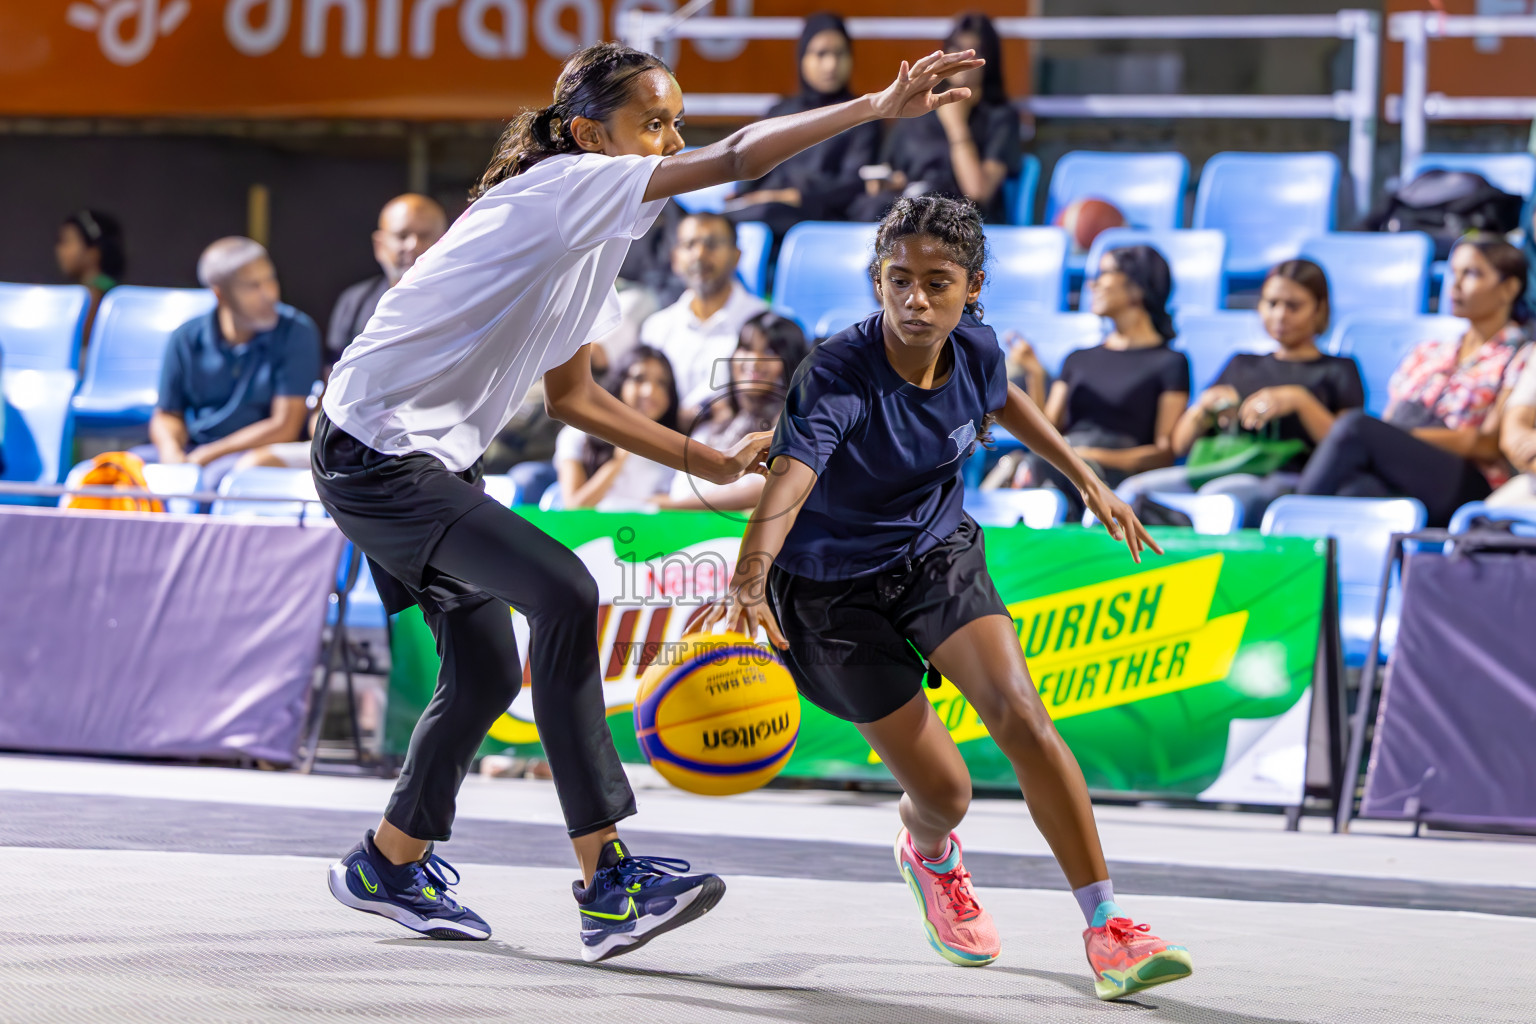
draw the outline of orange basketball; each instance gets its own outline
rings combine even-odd
[[[1056,225],[1066,229],[1076,249],[1087,252],[1097,236],[1108,228],[1126,226],[1126,220],[1119,209],[1105,200],[1094,198],[1085,198],[1074,201],[1061,210],[1056,219]]]

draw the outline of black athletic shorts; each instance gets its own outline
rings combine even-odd
[[[344,535],[367,555],[377,588],[387,611],[392,614],[418,603],[427,611],[446,611],[492,600],[491,596],[470,584],[438,574],[426,564],[447,529],[474,508],[492,499],[484,494],[480,460],[463,473],[452,473],[436,456],[419,452],[397,457],[376,451],[334,424],[322,410],[312,444],[312,466],[318,497]]]
[[[1009,614],[986,569],[982,530],[968,515],[944,542],[912,561],[911,570],[897,569],[843,580],[817,581],[772,567],[768,579],[768,601],[789,647],[780,651],[801,693],[813,703],[839,718],[857,723],[874,722],[894,712],[921,691],[926,670],[925,659],[959,628],[983,616]]]

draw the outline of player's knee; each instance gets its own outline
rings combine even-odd
[[[550,578],[538,614],[548,617],[571,618],[585,616],[581,621],[594,620],[599,598],[597,585],[591,573],[578,564],[573,571]]]
[[[497,670],[485,675],[485,685],[489,692],[488,701],[496,705],[501,711],[509,707],[520,691],[522,685],[523,669],[521,662],[514,658],[498,666]]]
[[[1040,701],[1023,687],[1018,687],[1001,696],[994,714],[995,724],[989,723],[988,728],[994,739],[1005,751],[1038,750],[1050,743],[1055,736],[1055,726]]]

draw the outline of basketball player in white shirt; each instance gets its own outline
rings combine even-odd
[[[583,957],[592,962],[625,952],[704,913],[720,899],[725,885],[714,874],[689,875],[687,862],[632,856],[619,840],[616,823],[636,810],[606,722],[597,644],[595,583],[576,555],[480,490],[480,458],[533,382],[542,378],[550,415],[641,457],[719,484],[761,469],[771,435],[755,433],[723,453],[657,424],[609,394],[591,376],[588,345],[619,322],[614,282],[630,242],[646,233],[670,196],[731,181],[755,180],[792,155],[874,118],[918,116],[969,96],[966,88],[932,92],[946,76],[981,65],[972,52],[930,54],[902,68],[889,88],[847,102],[751,124],[718,143],[682,154],[683,96],[668,67],[657,58],[616,44],[597,44],[572,55],[556,82],[553,104],[518,116],[508,128],[466,211],[383,298],[369,324],[334,367],[313,444],[313,469],[320,498],[343,532],[367,555],[389,610],[420,604],[443,660],[436,693],[414,731],[399,782],[379,826],[330,870],[330,890],[342,903],[438,938],[487,939],[490,925],[446,892],[458,876],[431,848],[450,836],[457,791],[487,731],[515,697],[523,677],[508,608],[526,615],[531,629],[530,676],[539,731],[583,877],[572,886],[580,914]]]

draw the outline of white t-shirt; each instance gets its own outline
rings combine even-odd
[[[678,301],[648,317],[641,326],[639,338],[641,343],[663,350],[672,365],[681,404],[698,406],[729,383],[728,360],[736,349],[742,327],[750,319],[768,308],[766,303],[749,292],[734,279],[727,302],[709,318],[701,321],[692,311],[693,290],[685,291]]]
[[[349,345],[333,372],[322,404],[329,418],[349,434],[384,454],[431,453],[455,473],[465,470],[481,456],[533,384],[549,369],[567,362],[581,346],[615,328],[620,318],[614,283],[631,241],[647,233],[666,201],[643,202],[644,192],[661,157],[589,154],[552,156],[494,187],[473,203],[382,299],[363,333]]]
[[[653,501],[657,496],[668,492],[675,474],[672,469],[630,453],[608,490],[594,508],[605,511],[631,509]],[[567,425],[556,436],[554,461],[558,463],[569,460],[580,462],[584,459],[587,434]]]

